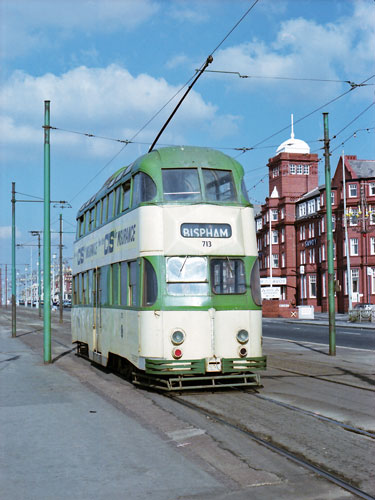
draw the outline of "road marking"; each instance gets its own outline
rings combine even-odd
[[[200,435],[205,434],[206,431],[202,429],[196,428],[187,428],[189,429],[185,429],[177,430],[166,434],[173,440],[176,441],[181,441],[186,439],[189,438]]]

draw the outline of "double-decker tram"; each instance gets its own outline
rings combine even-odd
[[[100,190],[80,208],[77,218],[77,235],[74,248],[72,326],[72,341],[77,343],[78,353],[104,366],[110,366],[129,375],[134,383],[166,390],[179,390],[192,388],[260,385],[259,371],[266,369],[266,357],[262,355],[262,317],[259,273],[253,211],[244,186],[242,165],[217,150],[195,147],[168,147],[152,151],[112,175]]]

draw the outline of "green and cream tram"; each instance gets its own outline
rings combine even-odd
[[[77,217],[77,236],[74,248],[72,327],[72,339],[78,346],[79,353],[102,365],[114,364],[117,369],[128,371],[135,383],[171,390],[184,388],[213,387],[259,384],[259,371],[266,369],[266,357],[262,355],[262,321],[260,287],[253,210],[244,188],[242,166],[230,157],[212,149],[193,147],[170,147],[152,151],[112,175],[99,192],[82,206]]]

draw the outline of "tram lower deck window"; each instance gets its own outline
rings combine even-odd
[[[167,290],[170,295],[178,295],[197,296],[208,295],[207,261],[207,257],[173,257],[167,258],[166,272]]]
[[[215,294],[242,294],[246,292],[245,271],[244,262],[240,259],[212,259],[211,264],[211,277],[212,289]]]

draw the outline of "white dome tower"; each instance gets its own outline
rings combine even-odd
[[[310,154],[310,148],[306,142],[302,140],[295,139],[293,123],[293,114],[291,114],[291,137],[282,143],[276,150],[276,154],[283,153],[293,153],[306,154]]]

